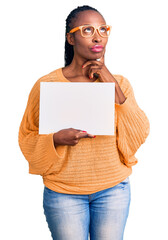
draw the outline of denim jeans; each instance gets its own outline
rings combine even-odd
[[[43,201],[44,214],[46,218],[47,223],[52,236],[53,240],[117,240],[123,240],[124,231],[128,215],[131,198],[130,183],[129,176],[125,180],[113,187],[103,190],[97,192],[92,194],[85,195],[67,194],[55,192],[44,186]]]

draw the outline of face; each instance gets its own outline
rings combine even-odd
[[[94,60],[98,58],[100,58],[104,55],[106,46],[108,39],[108,38],[100,36],[97,30],[95,33],[92,37],[85,38],[81,36],[80,29],[72,34],[67,34],[67,39],[70,44],[73,45],[74,51],[74,56],[78,56],[84,60]],[[104,19],[98,12],[92,10],[88,10],[86,11],[80,12],[77,17],[73,22],[71,29],[79,26],[89,24],[89,25],[98,26],[102,25],[106,23]],[[104,48],[97,52],[92,49],[94,45],[100,45]]]

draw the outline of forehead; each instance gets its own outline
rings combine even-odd
[[[102,15],[99,13],[95,11],[91,10],[85,10],[87,11],[79,12],[75,20],[74,19],[74,23],[73,26],[75,27],[80,25],[91,24],[96,26],[104,24],[106,24],[106,23]]]

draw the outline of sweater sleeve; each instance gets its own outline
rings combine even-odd
[[[29,164],[29,173],[39,175],[43,175],[51,170],[55,169],[57,163],[59,159],[64,158],[65,152],[65,146],[59,146],[55,148],[53,140],[53,133],[49,134],[39,134],[39,110],[40,88],[40,83],[38,80],[34,85],[29,95],[28,101],[19,129],[18,140],[20,148],[24,156]]]
[[[122,104],[115,104],[115,108],[117,112],[116,138],[119,152],[119,155],[121,160],[126,166],[130,167],[134,165],[138,162],[137,158],[134,156],[138,149],[145,141],[150,131],[150,126],[149,121],[145,113],[141,110],[136,101],[135,98],[134,94],[133,89],[128,79],[123,77],[122,83],[120,87],[124,94],[126,98],[125,102]]]

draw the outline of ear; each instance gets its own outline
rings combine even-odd
[[[70,45],[74,45],[74,39],[73,34],[69,33],[67,33],[66,36],[67,40]]]

